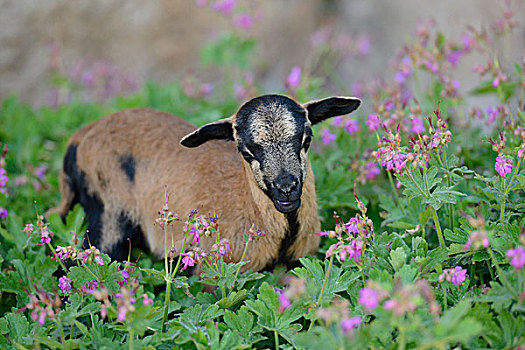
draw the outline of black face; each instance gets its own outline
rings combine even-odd
[[[239,151],[250,166],[254,177],[259,187],[273,202],[277,210],[283,213],[289,213],[295,211],[301,204],[300,200],[304,181],[309,167],[307,153],[311,141],[312,133],[310,126],[332,117],[350,113],[359,107],[361,100],[353,97],[333,97],[312,101],[302,105],[285,96],[277,95],[265,95],[253,99],[244,104],[234,117],[224,119],[206,125],[185,136],[180,142],[182,146],[194,148],[210,140],[221,140],[236,141]]]
[[[303,184],[308,167],[307,151],[310,143],[312,134],[310,124],[307,119],[305,109],[294,101],[284,96],[272,95],[266,95],[252,100],[243,105],[237,114],[234,127],[239,150],[246,162],[250,164],[254,177],[259,186],[273,202],[276,209],[284,214],[297,210],[300,205]]]

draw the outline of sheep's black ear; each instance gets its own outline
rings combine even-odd
[[[221,139],[233,141],[233,128],[231,118],[226,118],[203,126],[195,131],[189,134],[182,138],[180,142],[183,146],[192,148],[197,147],[206,142],[210,140]]]
[[[361,99],[354,97],[330,97],[325,99],[312,101],[305,103],[304,106],[308,111],[308,118],[312,125],[316,124],[328,118],[343,115],[350,113],[359,107],[361,103]]]

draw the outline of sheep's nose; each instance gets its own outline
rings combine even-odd
[[[297,189],[298,185],[298,182],[294,176],[288,173],[284,174],[282,174],[277,177],[274,181],[274,185],[276,189],[277,189],[282,193],[286,195],[290,195],[293,191]]]

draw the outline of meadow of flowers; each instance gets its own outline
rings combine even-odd
[[[185,244],[180,252],[165,243],[165,258],[160,261],[136,249],[127,262],[112,261],[95,247],[81,249],[86,225],[82,208],[78,205],[63,223],[55,214],[45,218],[45,211],[59,202],[58,175],[68,137],[81,126],[119,109],[147,106],[177,114],[199,125],[232,114],[244,99],[263,93],[251,73],[256,42],[249,33],[258,15],[230,0],[196,1],[196,5],[230,19],[231,30],[202,47],[202,65],[221,71],[222,78],[212,83],[193,76],[166,86],[139,83],[136,78],[111,63],[80,61],[69,67],[61,65],[59,48],[52,46],[50,69],[54,75],[48,106],[30,106],[11,96],[0,105],[0,347],[7,349],[49,348],[56,349],[120,348],[153,349],[246,349],[257,348],[342,349],[346,348],[425,349],[472,348],[525,349],[525,57],[519,62],[509,62],[504,53],[495,53],[494,44],[516,29],[524,31],[513,15],[519,10],[510,2],[498,21],[488,28],[467,27],[459,37],[446,37],[432,21],[422,22],[396,55],[388,72],[383,76],[353,83],[341,82],[334,67],[341,61],[352,61],[356,66],[374,50],[366,36],[345,36],[325,26],[312,36],[311,57],[295,65],[283,79],[281,92],[303,101],[334,94],[359,96],[365,106],[350,117],[338,117],[317,127],[310,155],[316,179],[322,225],[322,243],[317,255],[302,258],[300,267],[288,271],[279,266],[272,272],[240,272],[244,262],[225,263],[231,251],[228,240],[220,239],[221,217],[198,212],[175,213],[164,203],[155,222],[168,233],[174,221],[184,221]],[[470,69],[479,76],[477,88],[465,91],[455,71],[465,57],[482,58]],[[245,252],[272,232],[262,232],[253,227],[245,235]],[[198,248],[201,235],[216,237],[216,244],[210,252]],[[200,278],[189,273],[197,265],[202,271]]]

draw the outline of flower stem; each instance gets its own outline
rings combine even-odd
[[[505,205],[506,203],[505,197],[504,197],[501,204],[500,209],[500,222],[503,222],[504,218]],[[506,188],[506,184],[505,177],[503,177],[503,184],[502,186],[506,195],[507,191],[504,189]]]
[[[129,329],[129,349],[132,350],[133,348],[133,331],[131,327]]]
[[[280,349],[279,348],[279,342],[277,330],[274,330],[275,347],[276,350]]]
[[[439,217],[438,217],[436,209],[432,206],[430,206],[432,212],[435,225],[438,236],[438,239],[441,247],[444,248],[446,247],[441,228],[439,221]],[[427,171],[425,167],[423,170],[423,175],[425,187],[426,194],[427,198],[431,197],[427,176]]]
[[[447,309],[447,303],[448,305],[447,296],[447,289],[444,285],[443,288],[443,295],[444,301],[443,305],[444,307],[444,311],[448,310]]]
[[[505,176],[503,179],[503,187],[505,195],[505,196],[501,205],[500,210],[500,222],[503,222],[504,217],[505,203],[505,198],[507,195],[513,183],[515,178],[519,171],[521,164],[522,158],[518,158],[518,163],[514,172],[508,184],[506,186],[505,181]]]
[[[453,230],[454,226],[454,207],[452,203],[448,203],[447,208],[448,206],[449,218],[449,225],[451,230]],[[446,150],[445,145],[442,145],[443,162],[444,164],[445,169],[449,172],[449,167],[448,169]],[[448,187],[451,187],[451,179],[449,174],[447,174],[447,183]]]
[[[430,206],[432,211],[433,216],[436,229],[438,235],[438,239],[441,247],[444,248],[446,247],[445,243],[441,229],[437,212],[432,206]]]
[[[318,307],[320,305],[322,297],[324,292],[331,269],[333,262],[333,255],[334,257],[333,253],[330,257],[329,264],[326,272],[325,277],[320,293],[319,297],[316,303],[316,307]]]
[[[168,282],[167,280],[165,302],[165,306],[162,324],[162,328],[160,332],[165,333],[166,329],[166,323],[168,315],[169,310],[170,296],[171,282]]]
[[[488,249],[487,247],[490,256],[495,266],[498,273],[498,276],[501,281],[506,288],[515,296],[517,296],[517,294],[512,287],[506,277],[498,262],[497,261],[492,249],[489,247]]]
[[[251,239],[248,239],[245,245],[245,247],[241,258],[239,262],[243,262],[247,251],[250,240]],[[241,266],[240,265],[236,272],[235,278],[236,280],[238,276],[241,268]]]
[[[404,213],[403,206],[401,206],[401,202],[398,195],[397,190],[392,177],[391,171],[387,171],[388,176],[389,180],[396,202],[396,203],[401,210],[404,215]]]

